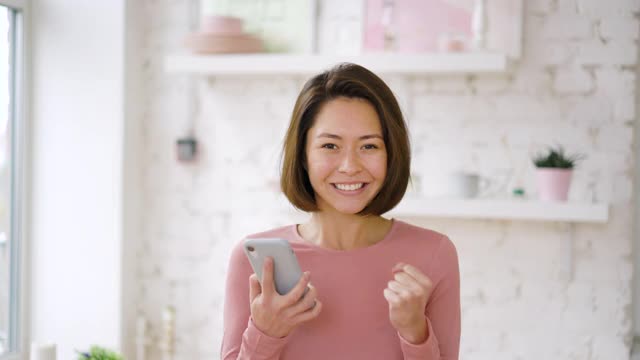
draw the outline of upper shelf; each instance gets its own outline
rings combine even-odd
[[[348,56],[344,55],[269,54],[244,54],[210,55],[177,54],[168,56],[165,60],[165,68],[167,72],[209,75],[254,75],[277,74],[302,75],[314,74],[327,69],[340,62],[353,62],[368,68],[376,73],[385,74],[431,74],[474,73],[492,73],[505,72],[509,66],[508,56],[504,54],[467,52],[468,53],[402,54],[372,54]]]

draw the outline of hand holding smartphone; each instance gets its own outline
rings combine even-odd
[[[296,285],[302,276],[302,272],[296,257],[288,242],[284,239],[272,238],[257,238],[246,240],[243,245],[244,251],[255,273],[262,282],[263,275],[262,271],[265,258],[270,256],[273,260],[274,268],[274,272],[273,276],[276,290],[280,295],[285,295]]]
[[[297,259],[288,242],[283,239],[263,239],[247,239],[243,245],[243,249],[255,273],[251,276],[249,294],[250,298],[251,318],[256,327],[267,335],[280,338],[286,336],[300,324],[314,319],[319,315],[323,304],[317,300],[317,290],[309,282],[309,278],[302,274]],[[270,257],[272,261],[265,265],[265,260]],[[263,269],[269,272],[263,275]]]

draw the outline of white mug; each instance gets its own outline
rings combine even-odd
[[[56,360],[56,344],[50,343],[45,344],[41,344],[33,342],[30,348],[30,360]]]
[[[488,187],[488,180],[474,173],[457,172],[427,175],[422,183],[423,194],[427,197],[438,198],[472,198],[477,197],[479,193]]]

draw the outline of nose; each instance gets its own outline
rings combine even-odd
[[[359,157],[356,151],[349,150],[344,153],[341,159],[340,164],[338,171],[341,173],[348,175],[352,175],[356,174],[361,171],[362,167]]]

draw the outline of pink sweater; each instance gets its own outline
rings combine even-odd
[[[221,352],[222,359],[339,360],[389,360],[400,359],[413,360],[458,359],[460,332],[460,286],[457,253],[453,244],[445,235],[395,220],[385,239],[369,247],[346,251],[341,251],[322,248],[304,241],[297,232],[295,224],[249,236],[252,237],[278,237],[288,240],[297,256],[302,270],[311,272],[311,282],[317,289],[319,299],[324,305],[318,318],[302,324],[285,338],[272,338],[256,328],[250,318],[249,295],[249,277],[253,272],[240,243],[233,249],[228,270],[224,311],[224,334]],[[425,315],[429,329],[429,335],[425,343],[414,345],[404,340],[391,325],[388,313],[388,304],[382,293],[392,278],[392,268],[399,261],[416,266],[432,280],[434,287],[425,309]]]

